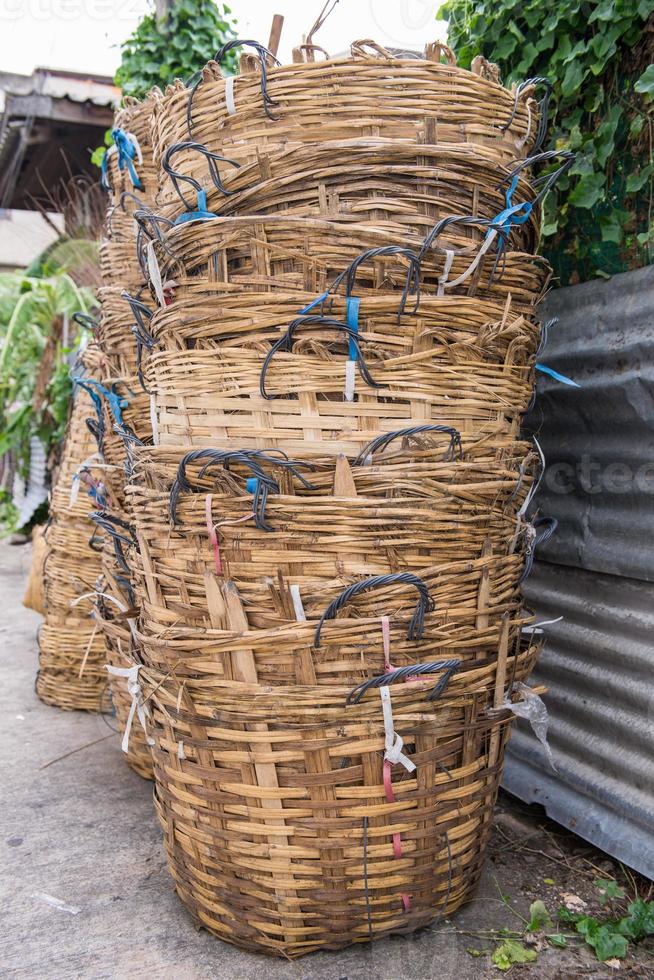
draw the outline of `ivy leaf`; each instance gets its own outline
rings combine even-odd
[[[535,961],[537,958],[537,954],[535,950],[528,949],[521,943],[512,939],[508,939],[501,946],[497,947],[491,957],[492,961],[501,971],[505,972],[511,969],[514,964],[522,964]]]
[[[631,121],[629,128],[629,135],[633,138],[637,138],[641,133],[643,131],[645,120],[644,116],[640,115],[634,117]]]
[[[639,93],[643,94],[650,98],[654,98],[654,64],[650,64],[640,76],[634,85],[634,90]]]
[[[569,63],[566,69],[561,85],[561,91],[563,96],[567,98],[576,92],[581,85],[586,75],[586,71],[583,69],[581,60],[576,60]]]
[[[542,900],[536,900],[530,906],[530,921],[528,927],[528,931],[532,932],[536,932],[552,928],[553,924],[549,913],[545,905]]]
[[[595,173],[581,177],[569,196],[569,200],[572,205],[576,207],[589,209],[595,206],[605,195],[605,175],[602,173]]]
[[[614,105],[610,110],[606,118],[599,127],[595,139],[595,144],[597,148],[597,159],[599,164],[602,169],[613,152],[615,145],[615,134],[623,111],[619,105]]]
[[[601,232],[602,241],[607,242],[612,242],[616,244],[620,244],[623,237],[623,227],[616,213],[612,212],[609,216],[600,216],[599,221],[599,225]],[[603,905],[608,899],[605,892],[601,899]],[[617,890],[625,894],[621,888]]]
[[[596,21],[608,21],[612,20],[615,14],[615,0],[602,0],[593,11],[589,17],[587,22],[592,23]]]
[[[643,189],[654,173],[654,165],[651,164],[638,171],[629,175],[626,182],[625,188],[627,193],[636,193]]]

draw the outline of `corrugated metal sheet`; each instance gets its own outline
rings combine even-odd
[[[654,878],[654,267],[554,292],[547,299],[545,316],[558,316],[541,360],[583,386],[576,390],[547,379],[539,383],[539,397],[525,427],[537,433],[548,465],[535,503],[543,514],[559,518],[559,532],[544,546],[524,591],[539,620],[564,616],[562,622],[546,628],[548,643],[534,678],[549,687],[550,741],[559,773],[552,773],[535,738],[520,724],[511,741],[504,785],[526,801],[541,802],[553,818],[640,871]]]

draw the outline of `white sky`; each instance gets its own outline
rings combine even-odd
[[[119,64],[119,43],[127,38],[149,6],[148,0],[0,0],[0,70],[29,74],[37,66],[57,68],[112,75]],[[445,38],[445,24],[434,19],[439,0],[339,0],[338,5],[314,40],[333,54],[344,51],[352,40],[370,38],[390,46],[422,49],[427,41]],[[311,27],[325,0],[231,0],[229,4],[237,21],[239,35],[267,43],[273,13],[284,14],[285,21],[280,50],[281,61],[290,61],[292,47],[298,44]]]

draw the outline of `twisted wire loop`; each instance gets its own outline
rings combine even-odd
[[[111,515],[105,511],[97,511],[89,515],[92,521],[112,537],[115,555],[122,570],[129,574],[130,569],[124,554],[123,546],[137,547],[134,530],[128,523],[115,515]],[[128,532],[129,536],[122,534],[121,530]]]
[[[280,66],[280,62],[270,50],[255,40],[233,39],[222,46],[217,52],[213,60],[220,64],[227,53],[239,47],[250,47],[254,49],[258,57],[261,73],[261,90],[265,115],[272,121],[277,121],[278,117],[272,114],[271,110],[277,107],[279,103],[272,99],[268,92],[268,60],[272,60],[273,66]],[[203,79],[201,72],[195,82],[191,83],[187,106],[186,117],[188,136],[193,140],[193,126],[192,115],[193,101]]]
[[[226,163],[238,169],[242,165],[231,159],[211,151],[203,144],[193,140],[188,140],[171,145],[166,151],[162,160],[162,169],[169,175],[178,196],[188,211],[195,211],[196,204],[190,203],[184,195],[179,185],[180,181],[188,183],[196,192],[199,198],[205,191],[201,183],[191,175],[182,174],[172,169],[171,162],[173,156],[182,151],[191,151],[200,153],[206,159],[209,175],[216,189],[227,197],[233,193],[225,188],[216,165],[218,161]]]
[[[79,326],[84,329],[88,329],[92,332],[96,331],[99,325],[99,318],[92,315],[81,311],[77,311],[72,316],[72,320]]]
[[[526,79],[516,87],[514,95],[514,105],[508,121],[500,127],[501,131],[506,131],[512,124],[517,114],[519,99],[522,93],[528,88],[534,86],[542,86],[546,91],[539,104],[539,119],[536,139],[532,151],[537,152],[541,147],[546,136],[549,118],[549,106],[553,88],[552,82],[547,77],[539,76]]]
[[[313,645],[316,650],[320,647],[321,630],[325,622],[334,618],[339,610],[353,598],[362,592],[377,588],[395,584],[405,584],[412,585],[419,591],[419,597],[406,635],[409,640],[418,640],[422,637],[424,626],[424,618],[426,613],[434,610],[434,603],[430,596],[425,583],[421,578],[410,572],[402,572],[372,577],[358,582],[346,588],[337,598],[332,601],[319,620],[315,632]]]
[[[429,675],[443,672],[443,676],[439,680],[437,684],[427,696],[427,701],[435,701],[442,695],[449,684],[450,678],[461,668],[461,660],[452,659],[446,661],[411,664],[384,674],[373,677],[356,686],[347,696],[346,705],[358,704],[369,690],[376,689],[419,675]]]
[[[314,489],[313,485],[300,473],[298,467],[303,466],[311,470],[312,464],[288,459],[284,452],[276,450],[248,450],[233,451],[204,448],[188,452],[180,461],[175,479],[171,487],[169,498],[169,511],[172,524],[177,524],[177,508],[181,492],[192,492],[193,488],[187,477],[186,470],[187,465],[195,461],[206,459],[199,472],[200,479],[214,466],[220,466],[228,472],[232,463],[239,463],[250,470],[255,481],[253,510],[255,515],[255,526],[261,530],[273,530],[265,521],[265,509],[269,492],[280,493],[279,483],[259,465],[265,463],[275,467],[281,467],[300,480],[307,489]],[[267,454],[272,452],[280,452],[278,457]]]
[[[352,261],[348,267],[336,277],[329,288],[327,293],[335,293],[345,279],[346,287],[346,297],[349,298],[352,294],[356,281],[357,272],[361,264],[379,257],[392,256],[400,256],[408,259],[409,267],[398,310],[398,323],[404,313],[409,295],[415,293],[415,305],[412,314],[417,313],[420,302],[421,276],[421,258],[414,250],[404,246],[396,245],[374,247],[364,251]]]
[[[319,315],[300,316],[291,322],[285,334],[272,345],[265,358],[261,368],[259,389],[261,396],[267,400],[272,400],[283,396],[270,394],[266,391],[265,382],[268,369],[275,354],[282,350],[291,352],[296,330],[306,326],[316,326],[339,330],[346,335],[353,345],[357,354],[356,361],[358,370],[365,384],[373,388],[382,388],[383,386],[372,378],[361,349],[359,334],[347,324],[333,318]]]
[[[147,266],[145,255],[147,244],[156,240],[164,250],[167,255],[174,260],[176,256],[169,247],[166,237],[161,230],[161,225],[168,229],[174,227],[174,222],[162,215],[156,214],[148,209],[142,209],[133,213],[133,217],[139,227],[136,237],[136,254],[143,277],[147,280]]]
[[[142,357],[144,348],[150,351],[158,344],[145,323],[144,316],[150,321],[154,313],[147,306],[125,290],[121,295],[128,303],[136,322],[130,329],[135,338],[136,346],[136,365],[137,377],[142,390],[147,394],[152,394],[146,387],[143,375]]]
[[[379,451],[386,448],[395,438],[406,438],[429,432],[438,432],[448,434],[451,439],[442,461],[449,462],[463,459],[463,452],[461,436],[459,431],[452,427],[443,425],[427,423],[390,432],[377,437],[365,446],[354,461],[353,465],[357,466],[365,464],[370,456]]]
[[[536,549],[550,539],[556,531],[558,526],[558,522],[556,518],[550,517],[541,517],[532,522],[531,527],[531,539],[527,544],[525,566],[519,581],[520,586],[528,578],[533,568]]]
[[[518,162],[514,168],[498,183],[498,189],[508,183],[514,190],[519,175],[523,170],[556,160],[561,161],[560,166],[555,170],[531,179],[532,186],[538,189],[538,193],[531,203],[533,207],[540,203],[548,192],[572,166],[576,158],[576,154],[570,151],[554,150],[550,150],[536,153],[525,159]]]

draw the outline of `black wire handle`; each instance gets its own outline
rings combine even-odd
[[[536,549],[551,538],[556,531],[558,526],[558,522],[556,518],[550,517],[542,517],[535,520],[531,525],[535,534],[527,550],[526,557],[525,566],[518,584],[522,584],[529,576],[533,568]]]
[[[258,55],[261,71],[261,88],[264,110],[270,120],[275,121],[279,118],[272,114],[271,109],[277,107],[278,103],[271,98],[267,90],[268,76],[268,59],[272,61],[274,66],[280,66],[280,62],[268,48],[256,41],[250,40],[233,39],[222,46],[216,54],[214,59],[219,65],[228,52],[238,47],[252,47]],[[202,81],[202,73],[191,86],[187,106],[186,118],[188,135],[193,140],[192,112],[193,100]]]
[[[290,323],[286,333],[272,345],[264,360],[261,370],[259,387],[261,396],[269,401],[282,396],[268,394],[265,387],[266,375],[270,364],[275,354],[281,350],[291,352],[295,330],[305,326],[321,326],[338,330],[346,334],[353,344],[357,353],[356,363],[362,379],[369,387],[382,388],[382,384],[375,382],[369,371],[361,350],[359,337],[358,333],[346,324],[336,319],[319,315],[312,315],[298,317]]]
[[[461,661],[453,659],[448,661],[412,664],[366,680],[353,689],[346,698],[346,705],[359,704],[365,694],[372,689],[377,689],[417,675],[426,675],[438,673],[442,671],[443,675],[427,697],[427,701],[434,701],[438,699],[447,687],[451,678],[461,668]]]
[[[345,270],[338,275],[329,288],[328,293],[335,292],[345,279],[346,285],[346,297],[350,298],[355,285],[357,273],[361,264],[379,257],[388,256],[403,256],[409,260],[409,268],[398,311],[398,322],[404,313],[410,292],[415,293],[415,305],[413,313],[417,312],[420,301],[421,278],[420,257],[410,248],[397,245],[375,247],[367,250],[356,257]]]
[[[177,524],[177,507],[181,492],[191,492],[193,488],[186,475],[186,468],[189,463],[202,459],[206,460],[199,473],[201,479],[211,466],[221,465],[228,472],[231,463],[238,463],[248,468],[256,481],[253,510],[255,515],[255,526],[261,530],[273,530],[265,521],[265,509],[269,492],[278,493],[280,489],[277,481],[262,469],[260,463],[268,463],[275,466],[281,466],[300,479],[309,490],[314,488],[299,472],[298,467],[311,465],[288,459],[284,453],[279,457],[268,456],[265,450],[247,450],[233,451],[204,448],[191,451],[184,456],[179,464],[175,480],[171,488],[169,498],[169,511],[172,524]]]
[[[549,150],[537,153],[519,162],[503,179],[497,187],[501,188],[504,184],[510,183],[517,174],[526,169],[555,160],[561,160],[559,168],[554,171],[532,179],[531,183],[534,188],[538,188],[538,193],[531,203],[533,207],[540,203],[548,192],[572,166],[576,159],[576,154],[570,151]]]
[[[162,168],[170,177],[177,194],[188,211],[196,211],[196,203],[189,203],[179,187],[179,181],[186,182],[199,194],[204,191],[202,184],[192,176],[182,174],[172,169],[171,164],[172,157],[183,150],[198,152],[206,158],[209,175],[216,189],[226,196],[230,196],[233,192],[226,189],[222,182],[216,163],[217,161],[224,162],[238,169],[242,164],[211,151],[204,144],[190,140],[174,144],[167,149],[162,160]]]
[[[463,458],[462,442],[460,432],[452,427],[435,424],[424,424],[394,431],[377,437],[366,445],[354,461],[355,466],[364,465],[369,457],[378,451],[386,448],[393,440],[429,432],[439,432],[448,434],[450,438],[450,443],[442,461],[452,461]]]
[[[160,226],[170,229],[174,226],[174,222],[149,210],[142,209],[132,214],[138,226],[138,230],[136,238],[136,253],[144,279],[149,279],[148,275],[145,257],[144,239],[149,242],[156,239],[170,258],[175,259],[175,255],[170,248]]]
[[[137,377],[143,391],[148,395],[152,394],[146,387],[143,376],[142,357],[144,348],[150,351],[157,346],[157,342],[146,325],[144,317],[149,321],[153,315],[153,311],[142,302],[125,290],[121,295],[128,303],[136,322],[131,328],[136,344],[136,361]]]
[[[514,105],[508,122],[499,128],[505,132],[511,125],[517,114],[519,97],[527,88],[539,85],[545,87],[545,94],[539,104],[539,119],[536,139],[533,148],[534,153],[540,150],[546,136],[549,119],[549,105],[553,89],[553,83],[546,77],[539,76],[526,79],[517,86],[514,95]]]
[[[103,511],[93,512],[89,515],[92,521],[112,537],[116,559],[123,571],[129,573],[130,569],[124,554],[123,546],[138,547],[133,529],[129,524],[118,517]],[[128,531],[129,535],[121,534],[119,529]]]
[[[344,590],[337,598],[333,600],[323,614],[316,628],[313,645],[317,650],[320,646],[320,639],[322,627],[325,621],[333,619],[339,610],[358,594],[365,591],[394,584],[406,584],[414,586],[419,591],[419,598],[408,629],[407,638],[411,640],[419,640],[423,635],[425,613],[434,609],[434,603],[429,594],[425,582],[413,573],[403,572],[372,577],[355,583]]]

